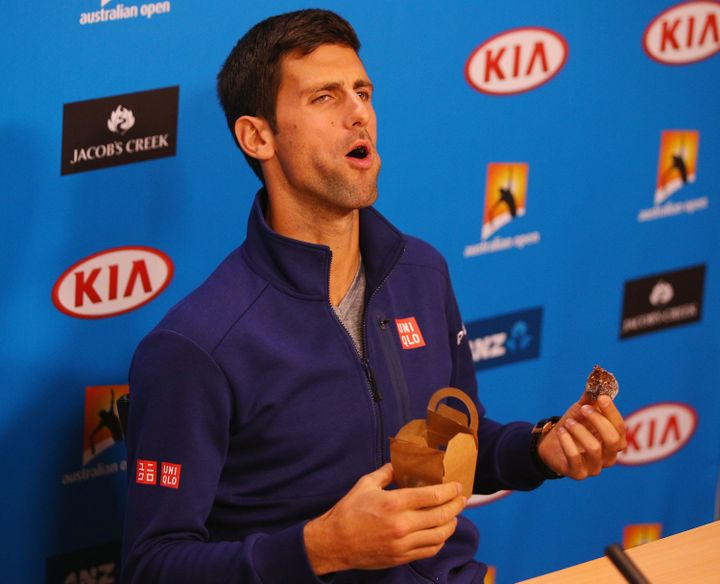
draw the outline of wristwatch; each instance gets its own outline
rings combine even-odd
[[[530,451],[531,457],[536,468],[545,479],[557,479],[565,476],[555,472],[551,469],[543,462],[538,453],[538,445],[541,437],[548,433],[557,423],[560,419],[560,416],[551,416],[553,417],[543,419],[537,422],[531,431]]]

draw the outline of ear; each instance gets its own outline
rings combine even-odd
[[[274,154],[274,136],[269,124],[264,118],[252,116],[242,116],[236,120],[234,127],[234,133],[237,141],[244,153],[251,157],[262,161],[271,159]]]

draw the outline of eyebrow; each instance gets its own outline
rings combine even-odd
[[[344,82],[327,82],[312,86],[301,92],[304,95],[309,95],[321,91],[332,91],[340,89],[344,86]],[[366,88],[374,89],[374,85],[367,79],[357,79],[353,85],[353,89]]]

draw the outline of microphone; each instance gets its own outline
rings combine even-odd
[[[612,562],[618,570],[622,574],[629,584],[650,584],[649,580],[644,576],[637,566],[626,553],[619,544],[611,544],[605,548],[605,554]]]

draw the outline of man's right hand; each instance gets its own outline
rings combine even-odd
[[[457,482],[414,488],[384,490],[393,480],[392,464],[387,464],[374,472],[361,477],[351,490],[326,513],[306,524],[304,531],[305,546],[310,563],[317,576],[349,569],[378,569],[392,567],[436,555],[455,530],[458,516],[467,503]]]

